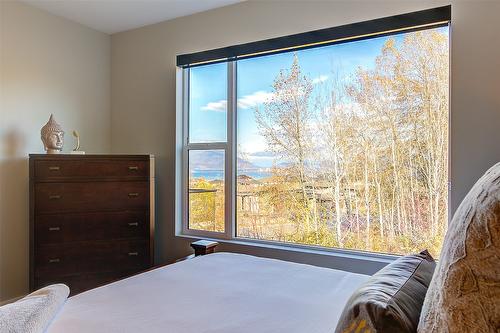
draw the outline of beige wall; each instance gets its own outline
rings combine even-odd
[[[424,9],[452,3],[452,23],[451,109],[451,209],[455,209],[472,184],[487,168],[500,159],[500,46],[497,35],[500,30],[500,1],[394,1],[351,1],[250,1],[113,35],[112,40],[112,145],[114,152],[154,153],[157,157],[158,192],[157,205],[157,253],[160,261],[172,260],[189,252],[188,241],[174,236],[175,130],[175,55],[226,46],[290,34]],[[241,245],[225,245],[223,249],[269,256],[298,261],[312,261],[316,264],[370,273],[381,266],[370,262],[347,260],[343,257],[329,257],[263,248],[257,250]]]
[[[0,152],[0,301],[19,296],[28,290],[28,169],[27,154],[44,151],[40,139],[40,130],[52,112],[66,131],[65,150],[70,150],[73,143],[71,131],[77,129],[82,137],[82,149],[91,152],[109,152],[111,143],[110,120],[110,36],[41,11],[32,7],[15,2],[0,1]]]

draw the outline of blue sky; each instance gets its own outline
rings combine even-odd
[[[254,116],[255,107],[261,105],[272,92],[272,84],[280,69],[289,69],[293,61],[294,52],[288,52],[280,54],[247,59],[238,61],[237,70],[238,125],[237,132],[238,148],[244,151],[250,162],[259,167],[270,167],[273,159],[266,152],[266,146],[265,142],[258,132]],[[227,63],[209,65],[191,68],[190,85],[190,132],[189,136],[191,142],[209,142],[226,140],[226,99]],[[309,76],[315,86],[322,84],[327,85],[336,70],[344,78],[350,78],[359,67],[370,69],[374,67],[376,58],[380,53],[382,47],[389,37],[382,37],[366,40],[304,50],[296,52],[303,73]],[[404,34],[394,37],[398,43],[403,39]],[[440,28],[444,33],[447,28]]]

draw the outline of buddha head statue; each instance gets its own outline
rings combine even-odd
[[[64,141],[64,132],[62,128],[55,120],[52,113],[47,123],[42,127],[41,132],[41,139],[44,145],[44,148],[47,152],[47,154],[57,154],[61,152],[63,147]]]

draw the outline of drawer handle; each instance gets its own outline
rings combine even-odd
[[[127,224],[130,226],[138,226],[139,223],[137,222],[132,222]]]
[[[49,259],[49,263],[59,263],[60,261],[60,259],[58,258],[54,258],[56,259]]]
[[[51,166],[47,169],[49,169],[49,171],[59,171],[60,169],[60,167],[58,166]]]
[[[139,195],[139,193],[135,192],[131,192],[133,193],[128,193],[128,196],[131,197],[138,197]]]
[[[131,171],[135,171],[139,170],[139,167],[137,166],[130,166],[127,168]]]
[[[138,252],[129,252],[128,255],[131,256],[138,256]]]
[[[51,231],[60,231],[60,227],[49,227],[48,230]]]
[[[59,195],[50,195],[49,198],[51,200],[56,200],[61,199],[61,196]]]

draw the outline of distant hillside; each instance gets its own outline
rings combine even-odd
[[[222,163],[224,156],[222,151],[212,151],[198,151],[190,153],[190,164],[195,165],[197,170],[221,170]],[[247,170],[258,170],[259,167],[246,160],[238,158],[238,167]]]

